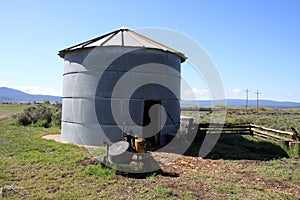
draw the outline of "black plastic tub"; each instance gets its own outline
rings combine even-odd
[[[120,142],[113,143],[110,147],[108,153],[108,158],[111,163],[118,164],[127,164],[131,162],[133,154],[134,153],[130,151],[130,144],[126,141],[118,141]]]

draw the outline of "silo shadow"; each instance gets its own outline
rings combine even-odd
[[[264,161],[283,158],[284,157],[290,157],[287,153],[280,145],[268,140],[262,139],[257,139],[250,135],[233,134],[225,133],[220,135],[219,139],[216,144],[210,152],[203,158],[214,159],[239,160],[257,160]],[[189,148],[185,153],[185,155],[192,156],[199,156],[199,151],[203,142],[203,139],[206,133],[202,132],[200,133],[198,132],[193,142]]]

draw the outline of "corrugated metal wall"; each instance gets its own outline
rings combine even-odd
[[[148,100],[159,101],[169,115],[167,116],[159,116],[161,127],[162,143],[165,141],[163,136],[167,133],[176,133],[180,123],[180,107],[179,103],[180,93],[180,57],[172,53],[154,49],[143,48],[121,47],[98,47],[91,49],[84,49],[68,52],[65,57],[63,105],[62,126],[62,140],[68,142],[87,145],[102,145],[104,140],[114,142],[121,139],[121,131],[123,122],[127,121],[130,129],[132,129],[137,136],[147,137],[143,133],[143,126],[145,103]],[[163,118],[167,118],[165,124]],[[161,115],[166,113],[161,111]]]

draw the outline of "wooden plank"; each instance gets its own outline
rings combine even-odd
[[[245,129],[250,130],[250,128],[248,127],[217,127],[213,126],[209,127],[200,127],[202,126],[198,127],[198,128],[205,129],[211,129],[215,128],[220,129]]]
[[[241,126],[245,127],[249,127],[251,125],[247,123],[248,124],[229,124],[231,123],[227,124],[213,123],[200,123],[196,125],[207,126],[216,126],[221,127],[219,126],[225,127],[223,126],[227,127],[225,126],[232,127]]]
[[[220,132],[224,134],[226,133],[227,134],[233,133],[234,134],[247,134],[247,135],[251,134],[251,128],[249,124],[240,124],[236,125],[232,124],[216,124],[214,123],[210,124],[206,123],[204,124],[195,124],[194,126],[198,128],[199,131],[203,131],[209,133],[220,133]]]
[[[197,107],[199,108],[191,107],[181,107],[181,111],[193,111],[208,112],[219,111],[223,111],[224,113],[225,109],[219,108],[209,108]]]
[[[254,133],[254,137],[256,138],[263,139],[273,139],[277,141],[279,140],[272,138],[271,138],[267,136],[259,134]]]
[[[260,134],[261,136],[265,136],[271,138],[277,139],[283,141],[290,141],[290,142],[294,141],[294,140],[286,138],[276,135],[270,133],[265,131],[259,130],[255,128],[252,129],[254,135]]]
[[[223,132],[225,131],[208,131],[205,133],[210,134],[220,134],[218,133],[225,134],[232,134],[247,135],[251,135],[253,134],[248,131],[240,131],[242,132],[238,131],[240,132],[228,131]]]
[[[250,133],[252,131],[249,129],[239,129],[241,128],[235,129],[227,129],[217,128],[213,128],[201,129],[200,127],[199,131],[207,132],[211,131],[209,132],[215,131],[230,132],[236,132],[234,133],[242,132],[246,132]]]
[[[273,132],[281,134],[286,134],[291,136],[294,134],[291,132],[284,131],[272,129],[271,128],[267,128],[265,127],[252,124],[250,124],[251,127],[263,129],[264,130]]]

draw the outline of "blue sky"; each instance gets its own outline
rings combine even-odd
[[[224,84],[226,98],[245,98],[245,90],[250,89],[249,97],[254,100],[256,89],[261,92],[260,98],[284,101],[293,101],[300,102],[299,78],[300,74],[300,1],[294,0],[281,1],[271,0],[259,1],[254,0],[202,1],[176,1],[172,0],[160,1],[117,1],[113,2],[105,1],[64,1],[0,0],[0,22],[1,26],[0,49],[1,61],[0,86],[10,87],[33,93],[38,93],[62,95],[62,88],[63,60],[57,56],[58,51],[62,49],[112,31],[123,26],[133,29],[147,27],[157,27],[175,30],[193,39],[205,49],[215,64]],[[200,83],[193,82],[192,86],[200,99],[207,98],[207,88]],[[183,73],[190,74],[187,66]]]

